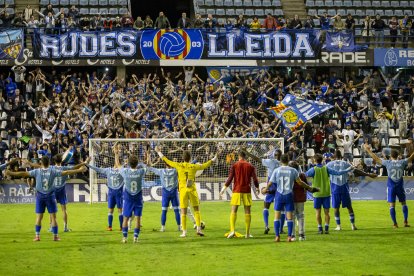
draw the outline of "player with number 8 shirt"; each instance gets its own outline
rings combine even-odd
[[[382,159],[372,152],[369,145],[365,145],[364,148],[367,152],[377,164],[385,166],[387,170],[388,175],[387,188],[387,200],[389,204],[390,208],[390,215],[392,220],[394,224],[394,228],[398,228],[398,224],[396,218],[395,203],[397,196],[401,204],[404,217],[404,226],[409,228],[408,219],[408,208],[406,204],[406,197],[404,187],[403,173],[408,164],[414,160],[414,153],[406,159],[398,160],[399,152],[395,149],[391,149],[391,160]]]

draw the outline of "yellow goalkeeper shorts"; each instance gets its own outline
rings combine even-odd
[[[179,196],[180,198],[180,208],[183,209],[188,208],[188,202],[190,201],[191,206],[199,206],[199,199],[198,194],[196,189],[192,188],[188,189],[189,188],[180,188]]]
[[[251,193],[233,193],[232,196],[231,201],[231,205],[239,206],[241,205],[241,201],[243,201],[243,205],[246,206],[251,206],[252,204],[252,198]]]

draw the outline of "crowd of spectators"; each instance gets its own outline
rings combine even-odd
[[[252,30],[308,29],[316,28],[314,18],[319,20],[319,27],[323,30],[349,31],[354,32],[357,27],[361,29],[361,35],[366,43],[370,43],[373,38],[377,47],[384,47],[385,30],[390,29],[391,47],[395,47],[397,40],[401,39],[402,48],[408,48],[409,39],[414,31],[412,27],[412,21],[407,14],[402,18],[398,19],[394,16],[387,23],[379,14],[372,18],[367,16],[360,26],[351,14],[330,16],[326,12],[322,15],[309,16],[305,19],[301,19],[296,15],[292,18],[286,18],[282,16],[275,16],[269,13],[264,19],[256,17],[247,19],[244,15],[240,14],[235,18],[228,18],[224,21],[218,20],[211,14],[203,15],[197,14],[191,19],[184,11],[178,22],[171,23],[166,15],[161,10],[157,18],[153,19],[148,15],[138,17],[134,19],[129,11],[121,16],[114,17],[104,14],[89,15],[81,14],[75,5],[66,11],[62,8],[58,13],[50,4],[42,11],[35,10],[28,5],[25,9],[14,14],[7,14],[7,3],[4,9],[0,10],[1,27],[26,27],[30,29],[45,28],[47,32],[65,32],[71,29],[94,30],[110,30],[116,28],[126,28],[143,29],[154,28],[158,29],[167,28],[203,28],[210,29],[223,28],[227,29],[240,28],[248,28]]]
[[[85,159],[88,155],[88,138],[172,138],[279,137],[284,139],[285,151],[293,158],[302,159],[305,164],[314,153],[328,153],[341,148],[347,160],[353,161],[354,155],[366,156],[359,146],[365,143],[371,144],[374,152],[387,154],[386,150],[391,145],[402,148],[401,157],[414,152],[414,119],[413,115],[414,97],[414,77],[402,76],[401,71],[395,75],[385,74],[379,69],[363,75],[353,71],[340,78],[335,74],[312,74],[300,69],[296,71],[263,70],[256,76],[245,77],[236,74],[231,82],[225,83],[220,79],[215,81],[200,77],[193,68],[184,68],[178,72],[160,69],[159,73],[132,74],[124,80],[102,73],[69,70],[59,72],[55,70],[47,72],[38,68],[31,71],[22,66],[15,66],[9,70],[0,70],[0,102],[3,140],[0,144],[0,164],[15,157],[26,157],[35,162],[41,155],[54,155],[69,148],[75,148],[74,160]],[[306,124],[301,130],[291,133],[267,109],[278,103],[287,93],[333,104],[334,108]]]

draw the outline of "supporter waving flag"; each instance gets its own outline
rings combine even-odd
[[[323,113],[332,108],[333,106],[324,102],[309,100],[297,97],[288,93],[283,100],[277,105],[271,108],[269,108],[274,115],[281,120],[283,124],[289,131],[293,131],[297,129],[303,125],[314,117]]]

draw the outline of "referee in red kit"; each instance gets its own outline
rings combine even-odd
[[[231,200],[231,206],[232,206],[230,218],[230,232],[226,238],[231,238],[235,236],[235,223],[236,223],[238,207],[241,205],[241,200],[243,202],[245,213],[246,234],[245,237],[248,238],[253,237],[250,235],[251,213],[252,198],[251,193],[251,184],[252,180],[256,189],[256,193],[258,193],[259,185],[258,178],[257,180],[256,170],[254,166],[245,160],[246,158],[246,153],[241,149],[238,153],[238,161],[232,165],[229,176],[225,184],[220,193],[220,200],[226,190],[234,179],[233,188],[233,192]]]

